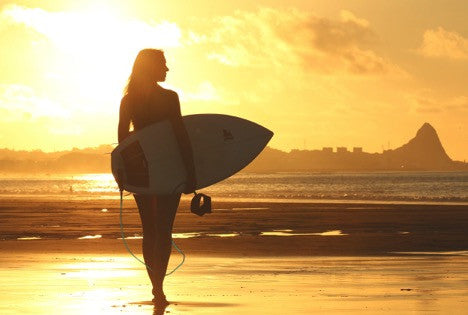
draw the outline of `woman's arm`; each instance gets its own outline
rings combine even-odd
[[[129,130],[131,118],[130,117],[128,109],[128,105],[125,100],[125,97],[121,100],[119,117],[118,132],[118,141],[119,143],[129,135]]]
[[[170,119],[180,148],[183,161],[186,168],[187,174],[187,184],[184,193],[190,193],[195,191],[196,183],[196,178],[194,162],[193,157],[193,153],[191,143],[182,118],[179,99],[177,94],[174,92],[174,100],[173,109],[174,109],[171,113],[171,117]]]

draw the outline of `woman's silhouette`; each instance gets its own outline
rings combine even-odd
[[[119,143],[130,134],[130,125],[132,124],[135,131],[158,121],[167,120],[171,122],[178,142],[187,171],[188,177],[184,194],[193,192],[196,184],[192,150],[186,130],[182,120],[178,96],[176,92],[161,87],[158,82],[164,82],[168,70],[163,51],[154,49],[144,49],[138,53],[120,105],[120,114],[118,130]],[[181,193],[167,195],[134,195],[138,207],[143,229],[143,254],[149,277],[152,283],[153,302],[157,305],[164,306],[168,304],[163,289],[163,283],[171,251],[172,229],[175,216],[179,204]]]

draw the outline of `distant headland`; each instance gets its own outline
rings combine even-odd
[[[294,149],[288,152],[266,147],[263,151],[243,172],[303,172],[326,171],[468,171],[468,163],[457,161],[452,161],[443,148],[436,131],[429,123],[425,123],[409,142],[395,149],[385,150],[381,153],[365,153],[361,147],[354,147],[351,151],[344,147],[333,148],[325,147],[320,150],[300,150]],[[18,151],[6,149],[0,149],[0,174],[26,173],[30,175],[37,174],[75,173],[110,173],[110,153],[114,147],[110,145],[102,145],[98,147],[46,153],[39,150],[31,151]]]
[[[385,150],[381,153],[364,153],[362,147],[354,147],[351,152],[345,147],[337,147],[335,152],[332,147],[325,147],[320,150],[291,150],[289,153],[267,147],[245,170],[252,172],[291,171],[411,171],[468,171],[468,163],[457,161],[452,161],[446,153],[434,128],[428,123],[424,123],[422,127],[417,131],[416,136],[407,143],[393,150]]]

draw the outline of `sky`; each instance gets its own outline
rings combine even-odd
[[[276,133],[268,145],[286,151],[293,149],[320,149],[324,147],[363,147],[364,152],[378,152],[405,144],[426,121],[435,128],[449,156],[455,160],[468,160],[468,2],[463,0],[391,0],[356,0],[340,1],[330,0],[190,1],[174,0],[165,2],[152,0],[120,1],[0,1],[0,148],[53,151],[96,146],[117,142],[118,111],[123,89],[138,51],[144,48],[159,48],[165,51],[169,72],[164,87],[175,90],[180,96],[182,114],[219,113],[238,116],[261,124]]]

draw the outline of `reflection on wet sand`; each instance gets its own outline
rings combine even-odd
[[[84,236],[77,238],[81,240],[86,239],[97,239],[102,238],[102,235],[88,235]]]
[[[138,271],[130,269],[128,263],[124,260],[108,260],[96,258],[88,261],[59,265],[58,268],[64,271],[60,274],[66,278],[75,278],[86,279],[90,281],[98,279],[125,277],[138,276]]]
[[[20,241],[25,240],[37,240],[42,238],[40,237],[32,236],[34,237],[18,237],[17,240],[22,240]]]
[[[349,235],[341,232],[343,231],[339,230],[329,230],[331,231],[327,231],[320,233],[312,233],[312,235],[327,236],[342,236]]]
[[[390,252],[393,254],[415,255],[447,255],[464,256],[468,256],[468,251],[436,251],[438,252],[432,251],[406,251],[404,252]]]
[[[206,233],[208,234],[203,234],[207,236],[218,237],[235,237],[240,235],[237,233]]]
[[[332,230],[319,233],[293,233],[293,230],[287,229],[283,230],[276,230],[264,232],[261,232],[260,235],[265,236],[295,236],[308,235],[329,236],[344,236],[349,234],[345,234],[340,230]]]
[[[202,234],[194,232],[192,233],[172,233],[172,238],[188,238],[197,237],[201,235]]]
[[[135,235],[131,236],[125,236],[125,239],[142,239],[143,237],[139,235]],[[122,239],[122,237],[118,237],[120,238],[116,238],[118,239]]]
[[[203,234],[199,233],[193,232],[195,233],[172,233],[172,238],[184,238],[182,239],[189,238],[197,237]],[[132,236],[126,236],[125,239],[141,239],[144,237],[140,235],[134,235]],[[116,239],[123,239],[120,237]]]
[[[284,314],[284,306],[288,304],[288,313],[293,314],[325,313],[330,314],[361,314],[363,310],[372,313],[393,313],[401,311],[414,313],[441,312],[449,314],[465,312],[467,305],[466,301],[468,277],[465,266],[468,261],[466,256],[446,256],[435,260],[430,257],[399,256],[375,257],[265,257],[225,258],[192,256],[179,272],[166,279],[166,294],[171,304],[164,311],[172,314]],[[0,288],[0,314],[7,314],[121,314],[163,314],[164,310],[156,308],[150,303],[150,287],[144,270],[131,258],[124,256],[57,254],[30,255],[24,253],[20,256],[1,255],[0,260],[0,276],[3,284]]]

